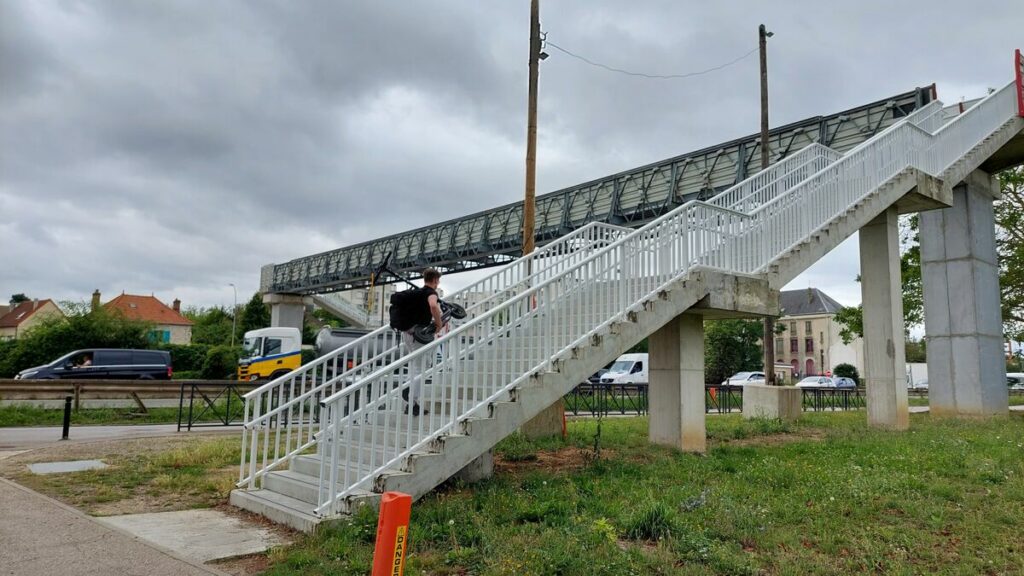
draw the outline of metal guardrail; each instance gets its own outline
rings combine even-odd
[[[187,384],[223,386],[224,380],[114,380],[84,379],[28,380],[0,379],[0,399],[9,400],[62,400],[69,395],[73,396],[75,411],[80,410],[82,399],[132,399],[143,413],[148,411],[143,399],[163,399],[179,397],[180,387]]]

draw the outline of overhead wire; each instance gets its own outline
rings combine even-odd
[[[604,69],[608,71],[636,77],[640,77],[652,79],[678,79],[689,78],[706,74],[732,66],[747,58],[758,51],[759,48],[755,46],[752,50],[735,59],[725,63],[703,70],[679,74],[651,74],[626,70],[614,67],[598,62],[589,59],[585,57],[570,51],[556,44],[545,38],[544,45],[549,46],[571,57],[582,61],[592,66]]]

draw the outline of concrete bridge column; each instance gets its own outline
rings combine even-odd
[[[904,330],[899,247],[898,216],[897,208],[893,205],[861,229],[859,233],[863,314],[865,379],[866,383],[868,422],[871,426],[901,430],[908,428],[909,417],[905,370]]]
[[[652,443],[668,445],[685,451],[702,453],[706,451],[703,316],[684,314],[677,317],[650,336],[649,343],[650,362],[648,395],[649,419],[649,438]]]
[[[1003,352],[999,281],[994,230],[993,200],[999,195],[998,184],[986,173],[976,170],[962,183],[953,188],[953,207],[920,213],[920,239],[927,350],[930,412],[941,415],[982,415],[1005,414],[1009,411]]]
[[[294,294],[271,293],[263,295],[263,303],[271,305],[271,327],[293,327],[302,330],[304,323],[305,306],[312,303],[311,297]]]

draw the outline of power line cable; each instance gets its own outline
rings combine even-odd
[[[572,52],[550,41],[545,40],[545,46],[549,46],[569,56],[580,60],[592,66],[604,69],[613,72],[631,76],[653,79],[680,79],[693,77],[702,75],[729,67],[740,62],[758,51],[759,47],[755,47],[750,51],[735,59],[720,65],[710,68],[704,70],[680,74],[672,74],[664,75],[643,73],[630,71],[617,68],[593,61],[587,58]]]

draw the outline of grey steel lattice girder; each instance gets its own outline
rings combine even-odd
[[[309,294],[346,290],[366,286],[374,269],[391,252],[391,268],[413,279],[429,265],[448,273],[500,264],[521,255],[522,201],[422,228],[278,264],[264,266],[261,282],[262,292]],[[760,164],[759,133],[536,197],[536,243],[538,247],[594,220],[636,228],[692,199],[705,199],[757,172]],[[934,84],[828,116],[818,116],[770,130],[770,158],[773,163],[816,141],[843,153],[876,134],[901,117],[935,98]]]

